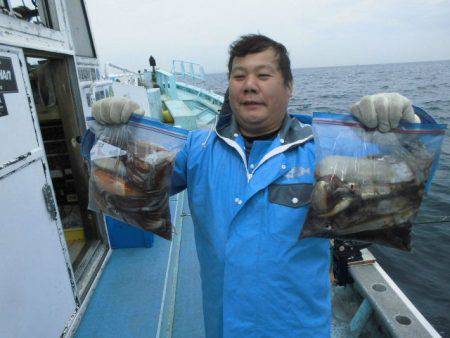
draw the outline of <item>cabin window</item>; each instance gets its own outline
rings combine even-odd
[[[87,20],[86,10],[82,0],[71,0],[66,2],[67,12],[68,17],[76,54],[77,56],[88,57],[96,58],[92,37],[90,31],[88,19]]]
[[[30,22],[50,28],[56,28],[52,23],[50,15],[49,7],[47,1],[43,0],[10,0],[8,1],[4,0],[0,1],[0,5],[4,13],[8,13],[13,16],[17,18],[25,21]]]

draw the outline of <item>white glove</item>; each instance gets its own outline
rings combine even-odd
[[[419,117],[414,113],[410,100],[397,93],[381,93],[379,94],[364,96],[361,100],[350,107],[350,110],[355,117],[368,128],[373,128],[377,127],[381,132],[387,132],[393,128],[397,127],[401,119],[413,123],[420,123],[421,121]]]
[[[116,124],[127,123],[132,113],[139,115],[143,115],[144,111],[140,109],[140,106],[135,102],[127,98],[123,97],[110,97],[97,101],[95,101],[92,106],[92,115],[97,122],[104,124]]]

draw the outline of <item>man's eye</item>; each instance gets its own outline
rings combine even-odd
[[[244,75],[238,74],[239,75],[234,75],[233,78],[237,80],[241,80],[244,79]]]
[[[272,75],[268,74],[262,73],[264,74],[259,74],[258,77],[262,79],[266,79],[270,77]]]

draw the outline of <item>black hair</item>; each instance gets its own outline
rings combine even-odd
[[[293,79],[291,70],[290,61],[287,50],[285,46],[261,34],[250,34],[248,35],[244,35],[230,45],[229,50],[228,73],[228,77],[230,77],[233,61],[235,57],[242,57],[251,54],[262,52],[272,47],[278,58],[278,65],[283,77],[285,86],[292,84]]]

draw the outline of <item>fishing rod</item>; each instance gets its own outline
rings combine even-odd
[[[450,223],[450,216],[436,216],[437,219],[435,220],[418,221],[414,222],[414,225],[434,224]],[[428,219],[431,217],[425,217]]]

